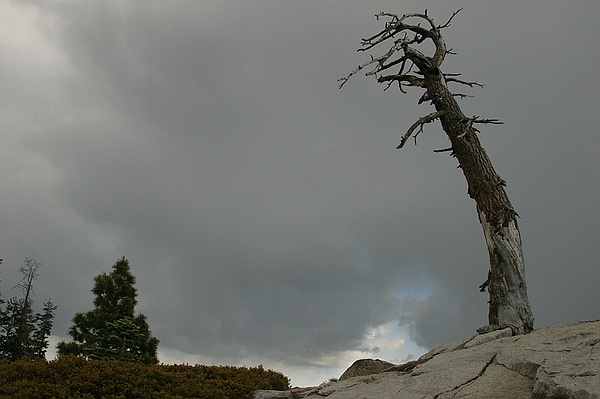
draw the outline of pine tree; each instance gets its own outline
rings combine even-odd
[[[68,332],[74,342],[60,342],[57,346],[59,355],[71,354],[94,359],[111,359],[138,362],[146,364],[158,364],[157,353],[158,339],[152,336],[146,318],[143,314],[135,315],[135,306],[137,302],[137,290],[135,286],[136,279],[131,272],[128,260],[123,256],[113,265],[111,274],[103,273],[95,277],[92,292],[95,296],[93,310],[81,313],[76,313],[73,319],[73,325]]]
[[[23,357],[44,359],[48,343],[48,338],[51,333],[56,306],[50,300],[44,303],[43,313],[35,313],[33,309],[33,282],[39,278],[38,270],[41,265],[36,259],[25,258],[24,265],[19,268],[23,278],[15,287],[21,288],[24,296],[23,298],[14,297],[6,301],[0,299],[0,358],[11,360],[17,360]]]

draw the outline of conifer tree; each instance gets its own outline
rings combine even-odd
[[[60,356],[70,354],[95,359],[109,359],[138,362],[146,364],[158,364],[157,353],[158,339],[152,336],[145,315],[141,314],[135,315],[135,306],[137,302],[137,290],[135,286],[136,279],[131,272],[128,260],[123,256],[113,265],[111,274],[102,273],[94,278],[95,283],[92,291],[95,296],[93,310],[81,313],[76,313],[73,319],[73,325],[68,332],[74,342],[61,342],[56,346]]]
[[[33,282],[39,278],[38,272],[41,262],[31,258],[25,258],[24,265],[20,267],[19,271],[22,275],[22,280],[13,288],[21,288],[24,298],[13,297],[6,301],[0,299],[0,358],[13,361],[23,357],[32,358],[44,358],[48,344],[48,338],[51,333],[56,306],[50,300],[44,303],[43,313],[35,313],[33,309],[34,304],[33,297]]]

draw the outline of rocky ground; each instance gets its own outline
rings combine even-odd
[[[474,335],[465,339],[436,348],[415,361],[399,365],[368,359],[358,361],[345,372],[338,382],[321,385],[317,387],[296,388],[286,391],[257,391],[254,399],[292,398],[321,399],[325,397],[332,399],[392,398],[396,399],[423,398],[511,398],[600,398],[600,321],[589,321],[576,324],[543,328],[521,336],[511,336],[510,328]]]

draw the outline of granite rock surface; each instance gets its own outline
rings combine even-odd
[[[574,398],[579,399],[600,398],[600,321],[589,321],[570,325],[546,327],[521,336],[512,336],[510,328],[473,336],[435,348],[415,361],[387,367],[390,363],[366,358],[354,363],[366,367],[354,367],[360,374],[315,387],[293,388],[288,391],[256,391],[255,399],[294,398],[321,399],[325,397],[332,399],[392,398],[396,399],[429,398],[441,399],[450,398],[500,398]],[[371,374],[366,366],[373,366]]]

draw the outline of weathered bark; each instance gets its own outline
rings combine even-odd
[[[486,152],[482,147],[477,136],[477,129],[472,126],[477,123],[500,123],[493,119],[485,120],[475,117],[467,118],[454,98],[459,95],[451,93],[447,81],[473,86],[479,83],[458,80],[454,75],[444,75],[439,68],[448,52],[440,33],[441,29],[447,27],[454,16],[444,25],[436,26],[427,14],[406,14],[401,17],[392,14],[380,13],[377,17],[389,17],[384,30],[367,39],[363,39],[363,47],[358,51],[364,51],[384,42],[393,41],[391,47],[383,56],[375,58],[357,68],[341,81],[341,88],[351,76],[371,64],[376,66],[366,74],[376,76],[380,83],[397,84],[403,93],[403,86],[421,87],[427,90],[418,103],[428,101],[435,107],[436,111],[417,120],[403,136],[398,148],[402,148],[418,127],[415,137],[423,130],[423,125],[439,119],[452,147],[436,152],[449,151],[457,159],[467,181],[469,196],[475,200],[489,255],[490,266],[487,280],[480,287],[483,292],[487,286],[489,293],[489,324],[498,328],[510,327],[515,335],[527,333],[533,329],[533,316],[528,301],[521,241],[517,220],[518,215],[513,208],[504,188],[506,184],[496,172]],[[430,39],[435,46],[435,53],[429,58],[411,46],[423,43]],[[400,66],[399,74],[381,76],[381,72],[395,66]],[[411,18],[419,19],[429,25],[429,30],[419,24],[413,25],[404,22]]]
[[[533,328],[533,317],[528,300],[521,240],[517,219],[518,215],[513,208],[505,190],[506,183],[496,172],[486,152],[481,145],[470,119],[465,116],[448,89],[443,76],[438,70],[425,74],[425,84],[430,98],[436,98],[433,102],[438,112],[444,111],[440,119],[443,128],[450,140],[453,153],[457,159],[468,184],[468,194],[475,200],[480,222],[482,226],[489,255],[490,265],[487,286],[490,295],[489,306],[489,324],[502,328],[509,327],[517,334],[529,333]]]

